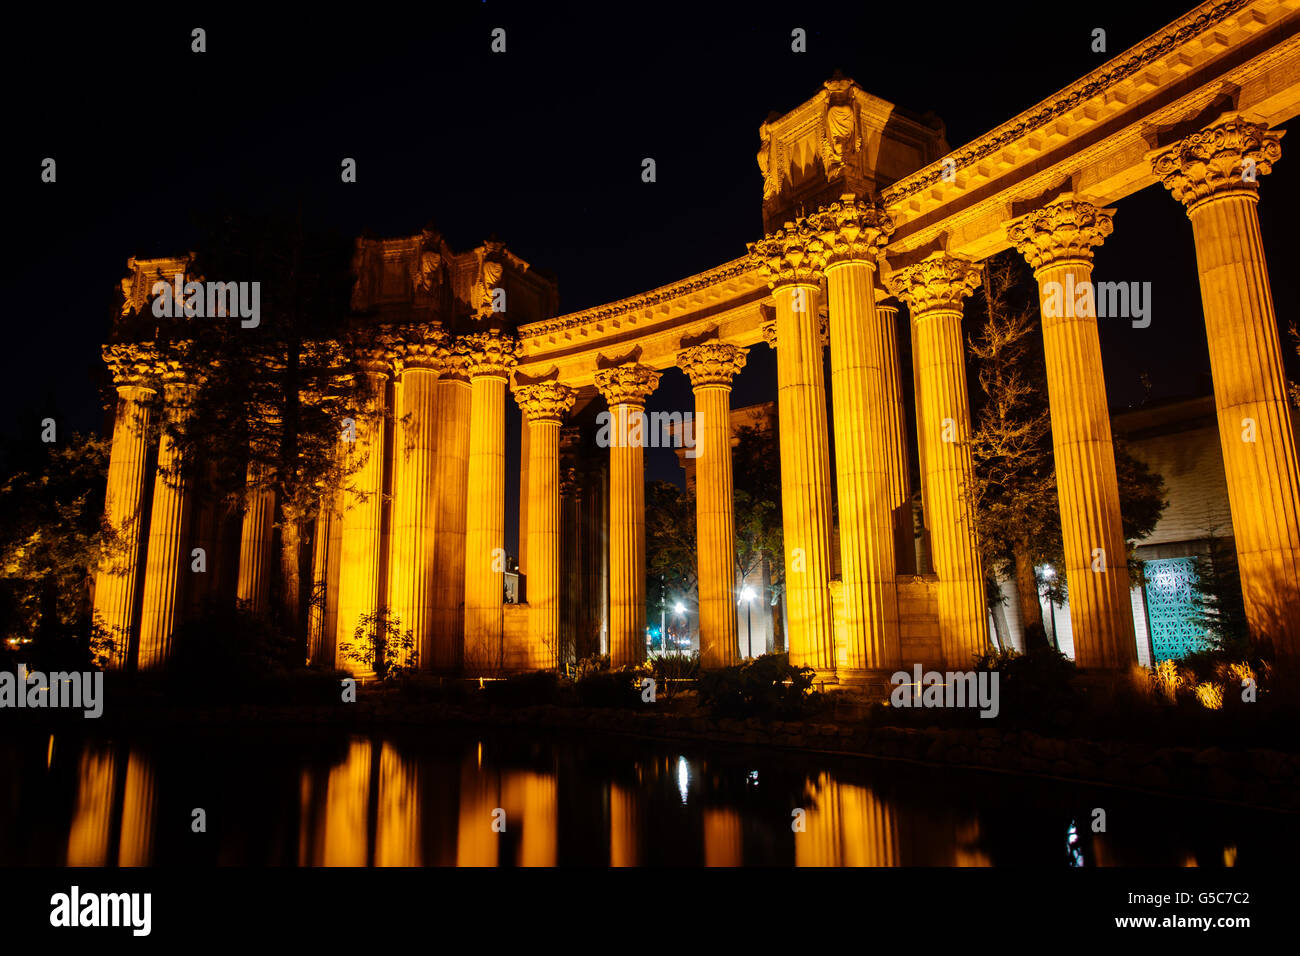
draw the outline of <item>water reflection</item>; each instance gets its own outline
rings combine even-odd
[[[622,741],[541,742],[519,737],[444,736],[434,741],[385,735],[330,738],[305,734],[293,741],[214,735],[198,740],[136,738],[128,742],[62,738],[0,743],[0,778],[10,781],[0,812],[0,864],[95,866],[170,864],[341,866],[790,866],[1188,865],[1217,866],[1286,859],[1294,852],[1296,816],[1184,804],[1141,795],[1105,794],[1113,832],[1092,833],[1091,799],[1080,788],[894,764],[679,752],[653,743]],[[191,827],[197,807],[207,816],[206,832]],[[1159,829],[1130,824],[1160,818]]]

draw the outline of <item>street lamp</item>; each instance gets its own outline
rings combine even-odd
[[[674,611],[678,616],[682,618],[682,623],[685,624],[685,606],[681,601],[677,601],[674,605]],[[677,646],[677,651],[679,657],[680,655],[680,630],[679,632]]]
[[[752,588],[745,586],[740,593],[740,600],[746,605],[746,619],[747,657],[752,658],[752,604],[755,594]]]

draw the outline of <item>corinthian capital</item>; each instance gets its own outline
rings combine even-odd
[[[458,351],[467,357],[467,371],[471,379],[481,377],[508,378],[510,372],[516,364],[517,344],[515,338],[496,332],[479,332],[463,336],[458,343]]]
[[[887,279],[891,293],[906,302],[914,316],[933,310],[961,310],[963,300],[981,283],[982,267],[966,258],[937,251],[915,265],[894,270]]]
[[[677,363],[688,375],[694,388],[714,386],[730,387],[733,378],[746,364],[748,350],[734,345],[717,342],[710,342],[680,350],[677,354]]]
[[[514,386],[515,400],[528,416],[529,423],[550,422],[561,424],[576,400],[577,391],[570,387],[553,381],[540,383]]]
[[[160,355],[152,343],[120,343],[103,346],[102,355],[117,388],[140,388],[156,390],[158,384],[157,377]]]
[[[1037,270],[1064,260],[1092,260],[1092,247],[1101,244],[1112,231],[1114,209],[1100,209],[1092,204],[1067,194],[1045,206],[1006,224],[1007,236],[1033,269]]]
[[[393,339],[392,346],[396,368],[399,372],[405,368],[436,370],[440,370],[442,366],[442,359],[447,343],[447,334],[436,323],[418,323],[394,328],[392,333]]]
[[[1281,157],[1280,140],[1285,131],[1268,129],[1265,124],[1247,121],[1239,114],[1229,114],[1201,132],[1190,135],[1167,149],[1151,154],[1152,169],[1172,194],[1190,210],[1198,203],[1219,195],[1234,193],[1256,195],[1258,191],[1258,176],[1270,173],[1272,166]]]
[[[847,196],[838,202],[834,202],[808,217],[809,224],[819,232],[822,241],[824,267],[828,268],[841,262],[862,261],[874,264],[878,260],[895,228],[893,220],[876,204]]]
[[[818,284],[822,276],[823,242],[819,233],[804,219],[797,223],[786,223],[784,227],[763,239],[749,245],[750,254],[758,263],[771,288],[792,284]]]
[[[643,406],[647,397],[657,388],[661,373],[650,367],[635,363],[627,363],[613,368],[597,370],[595,374],[595,385],[611,407],[621,404]]]

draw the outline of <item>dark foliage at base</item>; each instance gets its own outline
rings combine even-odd
[[[700,702],[717,716],[780,719],[802,716],[815,710],[822,696],[812,691],[814,672],[811,668],[792,666],[787,654],[767,654],[733,667],[706,672],[700,677],[697,685]]]

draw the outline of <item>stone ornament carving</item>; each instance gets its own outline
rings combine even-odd
[[[417,253],[413,278],[413,287],[417,295],[423,295],[436,299],[443,283],[443,262],[440,250],[440,242],[438,234],[427,228],[421,231],[418,255]]]
[[[576,400],[577,390],[554,381],[540,383],[514,386],[515,401],[528,416],[529,425],[538,422],[547,422],[561,424]]]
[[[766,344],[774,351],[777,347],[777,321],[774,319],[763,324],[761,328],[761,333]],[[829,346],[829,331],[828,316],[820,310],[817,316],[819,336],[822,346]]]
[[[152,343],[119,343],[102,347],[102,356],[109,370],[116,388],[142,388],[156,391],[158,366],[160,355]]]
[[[828,96],[823,122],[821,154],[826,173],[829,177],[841,171],[856,159],[862,148],[862,142],[857,104],[853,92],[856,85],[853,81],[842,76],[838,73],[823,84]]]
[[[759,266],[772,289],[791,284],[818,285],[822,277],[823,242],[819,233],[804,219],[796,223],[787,223],[772,234],[748,246],[752,257]]]
[[[733,378],[746,365],[748,349],[720,342],[710,342],[680,350],[677,354],[677,364],[690,378],[693,388],[721,387],[730,388]]]
[[[961,311],[963,301],[982,282],[982,267],[968,259],[941,252],[937,252],[914,265],[895,270],[887,279],[891,293],[907,303],[914,317],[933,310]]]
[[[1175,198],[1191,210],[1195,205],[1213,197],[1226,194],[1258,195],[1258,176],[1268,174],[1281,156],[1280,140],[1286,131],[1269,129],[1265,124],[1248,121],[1239,114],[1229,114],[1201,132],[1190,135],[1162,152],[1152,156],[1152,169]]]
[[[489,318],[493,313],[493,301],[495,290],[500,287],[504,274],[504,262],[505,248],[504,243],[488,240],[479,255],[479,273],[471,288],[471,310],[474,317],[480,319]]]
[[[662,374],[651,367],[635,363],[627,363],[614,368],[596,370],[595,385],[611,407],[618,405],[628,405],[643,406],[647,397],[655,390]]]
[[[458,351],[467,357],[467,371],[471,379],[485,377],[508,379],[510,373],[516,364],[518,346],[516,340],[512,337],[495,332],[480,332],[463,336],[458,342]]]
[[[570,500],[575,500],[579,497],[581,490],[581,484],[579,472],[576,466],[570,465],[560,469],[560,497]]]
[[[393,330],[394,342],[393,346],[395,371],[399,373],[406,368],[433,370],[441,370],[443,363],[442,357],[447,344],[447,335],[436,323],[418,323],[410,325],[398,327]]]
[[[468,384],[470,380],[469,369],[470,360],[468,355],[460,350],[459,343],[448,340],[438,349],[438,360],[441,379],[460,382]]]
[[[765,121],[760,128],[761,146],[756,158],[763,177],[763,198],[766,202],[779,194],[782,178],[785,172],[781,144],[774,138],[772,125]]]
[[[807,217],[810,225],[819,233],[823,247],[823,269],[842,262],[855,261],[876,262],[881,256],[895,228],[894,222],[879,205],[847,196]]]
[[[1007,224],[1005,228],[1008,238],[1035,271],[1053,264],[1069,260],[1093,260],[1092,247],[1100,245],[1113,229],[1113,209],[1101,209],[1088,202],[1076,199],[1069,193],[1045,206]]]

